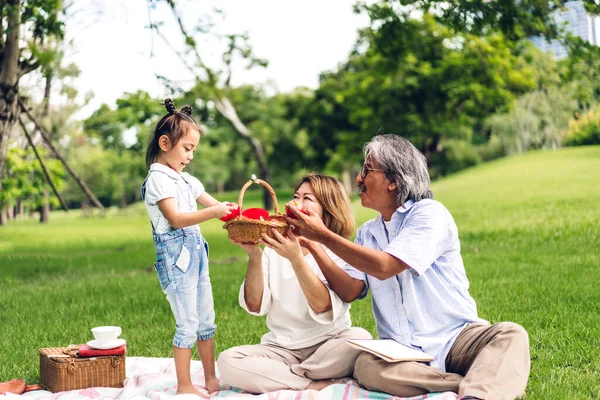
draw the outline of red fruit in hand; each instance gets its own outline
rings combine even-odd
[[[240,210],[239,205],[237,208],[232,211],[228,214],[220,218],[221,221],[226,222],[240,215]]]
[[[286,208],[285,208],[287,216],[293,219],[297,219],[297,216],[293,213],[289,207],[290,204],[294,205],[298,210],[307,215],[308,215],[307,211],[303,209],[302,204],[296,200],[292,200],[286,204]]]
[[[270,220],[269,214],[267,210],[260,208],[249,208],[251,209],[247,209],[242,212],[242,216],[243,216],[250,219],[259,220]]]

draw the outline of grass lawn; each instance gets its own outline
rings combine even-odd
[[[530,334],[532,369],[527,394],[527,399],[600,399],[600,200],[600,146],[534,153],[492,162],[439,181],[433,185],[434,195],[452,211],[460,232],[463,257],[480,316],[492,322],[514,321],[523,325]],[[111,210],[104,218],[83,218],[77,211],[52,213],[49,224],[42,226],[33,220],[14,222],[0,228],[0,382],[19,377],[30,383],[39,381],[38,348],[63,346],[92,340],[90,327],[101,325],[120,325],[128,342],[128,356],[171,357],[173,325],[170,309],[161,291],[152,266],[154,257],[150,226],[143,205],[138,204],[125,211]],[[202,230],[210,245],[211,274],[217,313],[217,353],[232,346],[257,342],[265,331],[264,318],[249,317],[237,304],[238,289],[245,272],[244,251],[229,243],[219,221],[202,223]],[[369,298],[352,304],[353,322],[375,333]],[[356,203],[354,207],[359,224],[376,215]],[[258,192],[247,191],[244,206],[259,205]],[[281,190],[277,194],[284,203],[292,193]],[[236,192],[226,200],[236,200]]]

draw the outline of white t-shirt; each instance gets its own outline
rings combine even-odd
[[[251,312],[248,308],[244,296],[244,283],[242,283],[239,294],[239,300],[240,306],[253,315],[260,316],[267,314],[266,324],[270,331],[262,337],[261,344],[273,344],[290,349],[299,349],[308,347],[323,341],[342,329],[351,327],[350,305],[342,301],[329,286],[315,259],[310,253],[305,256],[305,260],[321,281],[328,287],[332,305],[332,309],[326,312],[317,314],[310,306],[301,288],[290,261],[269,248],[265,248],[262,257],[264,288],[261,307],[258,313]],[[323,245],[328,256],[341,268],[347,264]]]
[[[197,211],[197,205],[196,200],[205,190],[203,184],[196,178],[185,172],[179,173],[172,169],[164,165],[158,163],[152,163],[150,169],[146,182],[145,205],[148,211],[152,225],[157,234],[165,233],[173,229],[168,221],[161,212],[157,203],[166,198],[175,198],[177,203],[178,211],[183,212]],[[199,230],[198,224],[194,227]]]

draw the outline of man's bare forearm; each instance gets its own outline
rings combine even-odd
[[[319,245],[309,247],[311,253],[317,262],[327,281],[332,289],[342,301],[349,303],[357,299],[363,291],[365,285],[363,281],[353,278],[344,271],[331,259],[320,245]]]
[[[368,248],[364,246],[354,243],[330,231],[322,233],[320,240],[324,245],[350,265],[358,270],[382,280],[390,278],[407,269],[409,267],[404,262],[382,251]]]

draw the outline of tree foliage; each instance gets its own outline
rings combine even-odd
[[[447,144],[461,141],[470,144],[485,143],[490,135],[484,128],[483,122],[491,113],[508,111],[516,97],[535,88],[538,83],[537,73],[525,56],[532,49],[524,44],[516,53],[500,33],[479,37],[468,34],[457,34],[430,15],[425,15],[419,19],[405,18],[401,15],[390,12],[374,21],[362,31],[354,53],[336,72],[322,75],[321,84],[317,92],[320,109],[326,122],[317,122],[312,140],[316,143],[323,142],[321,147],[333,149],[344,159],[351,159],[357,148],[379,131],[391,131],[407,137],[426,155],[432,167],[439,167],[439,173],[446,173],[444,152]],[[328,123],[333,127],[327,140],[322,127]]]
[[[384,0],[375,3],[367,2],[359,2],[355,9],[367,11],[372,19],[381,19],[393,13],[405,17],[417,11],[435,16],[436,20],[454,31],[479,36],[486,36],[495,32],[499,32],[511,42],[516,42],[534,36],[543,36],[549,39],[560,38],[563,27],[556,24],[552,18],[552,14],[563,9],[569,0],[559,0],[553,1],[537,0],[504,1],[474,0]],[[594,0],[582,0],[587,11],[593,14],[600,14],[600,5]]]
[[[10,135],[15,124],[19,112],[17,104],[20,77],[39,68],[50,65],[57,53],[56,42],[63,38],[64,30],[63,18],[64,14],[63,2],[59,0],[7,0],[0,3],[0,62],[0,190],[2,183],[2,179]]]

